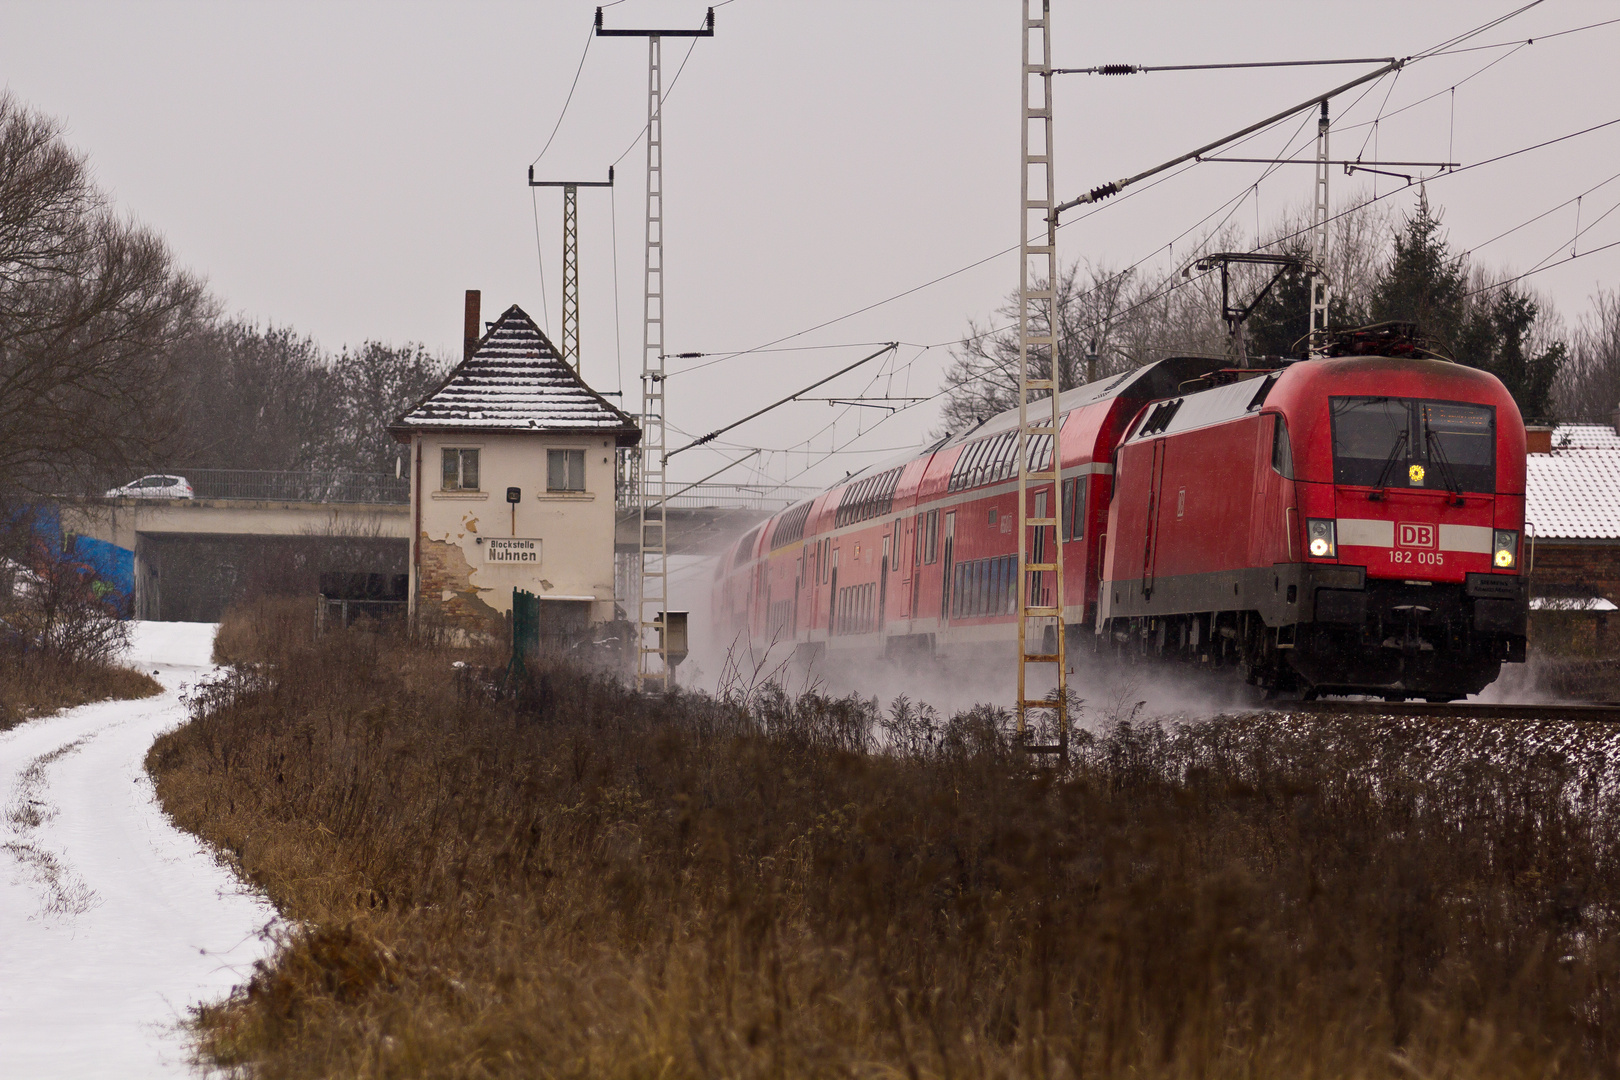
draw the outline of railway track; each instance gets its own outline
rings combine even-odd
[[[1319,700],[1314,702],[1293,704],[1273,711],[1299,714],[1441,718],[1524,722],[1550,720],[1612,724],[1620,724],[1620,703],[1497,704],[1472,702],[1447,703]]]

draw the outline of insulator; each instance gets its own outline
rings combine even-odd
[[[1138,66],[1129,64],[1111,64],[1107,65],[1103,65],[1097,69],[1098,74],[1105,75],[1120,75],[1135,74],[1140,70]]]

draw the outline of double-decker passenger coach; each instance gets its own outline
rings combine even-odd
[[[1062,394],[1059,445],[1037,438],[1027,447],[1032,468],[1060,453],[1062,503],[1056,535],[1035,535],[1037,563],[1046,544],[1065,544],[1064,629],[1073,651],[1089,639],[1099,652],[1163,656],[1213,668],[1232,667],[1268,691],[1451,699],[1481,690],[1505,662],[1524,659],[1527,597],[1523,575],[1525,443],[1523,422],[1509,393],[1487,372],[1421,355],[1407,325],[1339,333],[1327,358],[1233,369],[1206,358],[1177,357]],[[779,515],[742,538],[716,569],[716,622],[725,644],[791,645],[809,656],[949,656],[1012,648],[1017,634],[1017,417],[1010,411],[906,459],[883,464]],[[1054,493],[1034,491],[1028,513],[1042,518]],[[1031,593],[1049,589],[1052,582],[1032,573]]]

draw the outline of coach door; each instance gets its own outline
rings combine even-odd
[[[890,571],[893,537],[892,533],[883,537],[883,551],[881,565],[877,603],[876,618],[874,629],[881,632],[886,627],[886,594],[888,577]]]
[[[831,558],[829,601],[828,609],[829,613],[828,632],[829,638],[834,634],[837,622],[838,606],[837,600],[838,596],[838,574],[839,552],[836,547],[832,549]]]
[[[941,605],[940,618],[942,623],[949,618],[951,601],[954,542],[954,526],[956,513],[952,511],[945,514],[942,569]]]
[[[792,627],[793,637],[797,638],[800,626],[799,617],[800,596],[806,580],[806,572],[808,568],[808,545],[802,545],[800,555],[797,561],[792,612]]]
[[[1161,504],[1161,491],[1167,446],[1166,439],[1153,440],[1153,456],[1149,482],[1148,503],[1144,531],[1144,548],[1142,568],[1142,595],[1145,600],[1151,598],[1154,585],[1157,537]]]
[[[1250,564],[1260,566],[1297,560],[1300,554],[1295,536],[1298,524],[1294,503],[1292,454],[1286,423],[1277,414],[1265,414],[1258,425],[1249,546]]]

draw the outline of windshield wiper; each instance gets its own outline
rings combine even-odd
[[[1442,478],[1447,488],[1453,495],[1452,504],[1459,506],[1464,505],[1461,486],[1452,471],[1436,432],[1425,424],[1426,436],[1426,443],[1430,456],[1439,464]]]
[[[1376,482],[1373,486],[1379,490],[1369,493],[1369,499],[1375,501],[1385,499],[1387,484],[1387,479],[1408,439],[1408,432],[1404,428],[1399,434],[1394,446],[1381,471]]]

